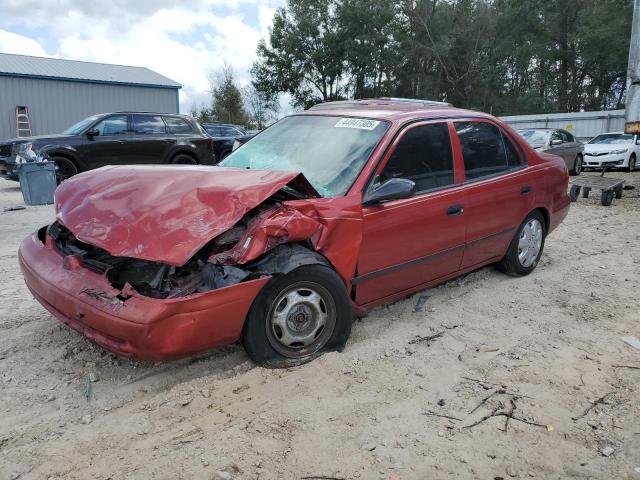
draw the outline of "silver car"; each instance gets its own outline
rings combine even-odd
[[[584,151],[584,145],[579,141],[570,133],[565,130],[559,129],[544,128],[542,129],[539,128],[535,129],[523,129],[517,130],[520,134],[534,149],[559,156],[563,158],[571,175],[579,175],[583,169]]]

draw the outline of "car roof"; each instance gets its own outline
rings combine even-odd
[[[103,113],[98,115],[102,116],[118,114],[125,114],[148,115],[155,115],[166,116],[186,118],[193,118],[190,116],[185,114],[175,113],[151,112],[149,111],[115,111],[117,112]]]
[[[489,115],[480,112],[456,108],[447,103],[427,100],[401,99],[384,97],[372,99],[337,101],[318,104],[305,111],[293,115],[312,115],[335,116],[356,117],[399,122],[418,118],[422,119],[471,116],[485,118],[494,118]]]

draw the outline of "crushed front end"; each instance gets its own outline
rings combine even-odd
[[[232,285],[215,288],[215,278],[194,278],[191,265],[180,269],[137,260],[114,257],[105,252],[75,240],[71,234],[58,224],[54,224],[47,230],[43,229],[22,241],[19,253],[20,265],[27,285],[36,299],[58,319],[108,350],[123,356],[151,359],[162,359],[183,356],[235,341],[239,338],[244,320],[256,295],[269,278],[265,276],[249,279]],[[131,279],[135,284],[121,283],[125,277]]]

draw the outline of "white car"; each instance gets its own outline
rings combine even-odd
[[[583,165],[586,168],[600,168],[605,161],[614,168],[624,168],[629,171],[633,171],[637,164],[637,160],[640,155],[640,136],[636,135],[626,134],[622,132],[611,132],[602,134],[595,137],[585,144],[584,160]]]

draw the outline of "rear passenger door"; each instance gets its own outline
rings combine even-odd
[[[175,143],[175,137],[168,132],[164,122],[160,116],[156,115],[136,114],[132,114],[132,126],[133,134],[129,142],[129,164],[143,164],[166,163],[167,159],[167,154]]]
[[[452,126],[446,122],[416,124],[406,128],[398,137],[378,168],[371,187],[393,178],[409,179],[416,183],[418,192],[414,197],[363,207],[363,237],[358,264],[357,276],[352,282],[356,291],[356,299],[359,304],[366,304],[395,296],[418,286],[455,272],[459,269],[464,247],[465,231],[464,188],[455,174],[453,149],[451,144]]]
[[[526,167],[524,153],[520,151],[513,140],[505,132],[492,122],[481,120],[454,122],[464,163],[466,194],[466,245],[462,263],[463,269],[500,259],[504,255],[517,228],[528,212],[533,196],[533,180],[529,171]]]

